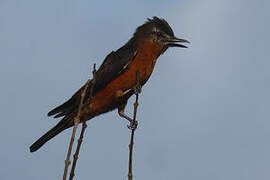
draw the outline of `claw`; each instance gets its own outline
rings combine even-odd
[[[138,94],[142,92],[142,88],[141,85],[136,85],[134,88],[135,95],[136,94]]]
[[[134,120],[136,121],[131,121],[129,125],[126,126],[131,130],[133,130],[137,129],[138,123],[138,121]]]

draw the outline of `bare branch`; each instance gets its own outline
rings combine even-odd
[[[72,180],[75,175],[75,171],[76,165],[78,158],[81,145],[81,144],[83,140],[85,130],[87,127],[87,126],[85,119],[82,123],[82,127],[80,135],[78,141],[77,145],[76,150],[73,156],[73,161],[71,170],[69,178],[69,180]],[[95,83],[96,78],[95,74],[96,76],[96,64],[94,64],[93,71],[92,70],[93,75],[92,84],[90,91],[90,98],[89,102],[91,102],[92,99],[93,87]]]
[[[133,154],[134,136],[135,131],[137,127],[137,123],[136,119],[138,104],[139,93],[141,92],[141,87],[139,82],[140,70],[137,70],[136,73],[136,82],[135,91],[136,99],[134,104],[134,108],[133,121],[132,121],[130,126],[129,127],[131,130],[131,135],[129,147],[129,163],[128,180],[132,180],[133,178],[132,168]]]
[[[73,145],[76,133],[76,131],[78,127],[78,125],[80,122],[81,108],[82,110],[83,103],[87,88],[88,88],[90,81],[90,79],[89,78],[85,85],[85,89],[84,87],[83,91],[81,95],[80,102],[78,109],[78,112],[75,118],[74,119],[74,125],[71,138],[70,141],[70,142],[67,155],[65,162],[64,174],[63,175],[63,180],[66,180],[69,166],[70,164],[70,157],[72,150]],[[86,127],[87,126],[84,126],[84,130]],[[95,69],[95,64],[94,67]]]

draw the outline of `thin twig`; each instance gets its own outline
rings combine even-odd
[[[128,176],[128,180],[132,180],[133,178],[132,168],[133,154],[134,137],[134,134],[137,127],[135,124],[137,124],[136,120],[137,110],[139,103],[138,105],[138,101],[140,90],[141,92],[139,80],[140,72],[138,69],[136,72],[136,82],[135,91],[136,99],[134,104],[134,108],[133,121],[130,123],[133,124],[129,127],[131,127],[131,135],[129,147],[129,167]]]
[[[90,81],[89,78],[85,85],[85,89],[84,87],[83,91],[81,95],[80,102],[78,109],[78,112],[75,118],[74,119],[74,125],[71,138],[70,141],[70,142],[67,155],[65,162],[64,174],[63,175],[63,180],[66,180],[69,166],[70,164],[70,157],[74,141],[76,133],[77,128],[80,121],[81,110],[83,105],[84,98],[86,93],[86,91],[88,87]]]
[[[67,175],[68,171],[68,168],[70,164],[70,157],[75,136],[78,125],[80,121],[81,108],[82,108],[83,100],[85,96],[86,90],[89,83],[88,82],[90,80],[88,80],[83,91],[81,97],[79,106],[77,115],[74,119],[74,125],[71,138],[70,141],[69,147],[67,155],[65,162],[65,167],[63,176],[63,180],[66,180]]]
[[[69,178],[69,180],[72,180],[75,175],[75,170],[77,161],[79,156],[79,152],[80,150],[81,144],[83,140],[85,130],[87,127],[87,125],[85,119],[82,123],[82,127],[80,135],[78,141],[77,145],[76,150],[73,156],[73,161],[71,170]],[[95,83],[96,78],[95,80],[96,70],[96,64],[94,64],[93,71],[92,70],[93,75],[92,84],[89,95],[90,96],[89,101],[90,103],[92,99],[93,88]],[[89,84],[90,80],[88,80],[87,84]]]

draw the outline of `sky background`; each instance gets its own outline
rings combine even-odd
[[[1,86],[0,101],[1,117],[0,136],[2,140],[0,147],[0,180],[22,179],[33,180],[62,179],[67,148],[71,133],[71,129],[65,131],[50,141],[38,151],[34,153],[29,153],[29,146],[44,133],[56,124],[58,120],[46,117],[46,113],[69,98],[90,77],[93,63],[100,65],[107,54],[125,44],[132,35],[136,27],[145,22],[147,18],[154,16],[165,18],[173,28],[176,36],[192,41],[188,49],[172,48],[159,58],[152,76],[143,89],[139,102],[138,115],[139,127],[135,133],[134,160],[134,180],[150,179],[161,180],[168,179],[199,180],[270,180],[270,82],[270,60],[269,37],[270,27],[270,0],[218,0],[136,1],[88,1],[54,0],[40,1],[0,0],[0,80]],[[130,131],[126,128],[127,122],[114,111],[98,117],[88,123],[75,174],[75,179],[127,179],[128,149]],[[132,113],[134,98],[130,98],[128,112]]]

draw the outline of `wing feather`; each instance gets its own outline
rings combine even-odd
[[[86,93],[84,101],[85,105],[88,101],[90,97],[90,90],[93,85],[93,96],[101,90],[105,88],[107,85],[109,83],[121,75],[125,71],[129,64],[135,57],[137,53],[137,46],[133,45],[136,44],[129,41],[127,44],[116,51],[112,51],[105,59],[99,69],[97,70],[96,75],[96,81],[94,85],[91,80],[91,82],[86,91]],[[80,102],[81,94],[84,88],[84,86],[82,86],[70,99],[61,105],[55,108],[48,113],[48,117],[54,115],[55,119],[56,118],[64,116],[65,119],[70,119],[69,116],[72,116],[77,110]]]

